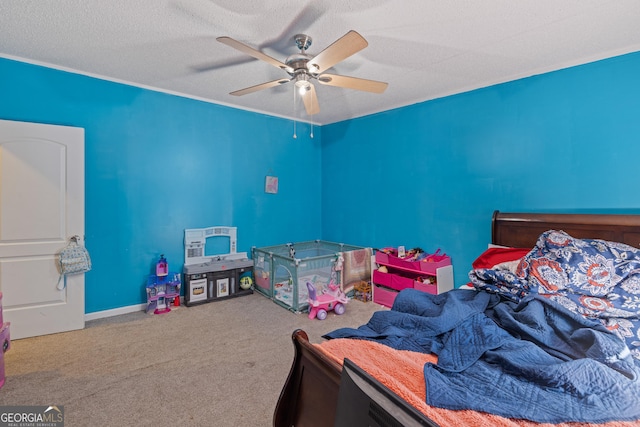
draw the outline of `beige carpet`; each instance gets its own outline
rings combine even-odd
[[[65,413],[65,426],[250,426],[270,426],[275,405],[293,360],[292,332],[297,328],[306,329],[312,342],[320,342],[322,334],[341,327],[356,327],[367,322],[374,311],[383,309],[374,303],[350,302],[344,315],[338,316],[332,313],[323,321],[308,319],[306,314],[293,314],[258,293],[251,295],[190,307],[180,307],[165,315],[150,315],[140,312],[88,322],[84,330],[13,341],[11,349],[5,354],[6,382],[0,393],[0,405],[63,405]]]

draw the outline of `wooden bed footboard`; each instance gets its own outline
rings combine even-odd
[[[295,350],[294,362],[276,405],[273,421],[274,427],[306,427],[310,426],[325,427],[334,425],[342,367],[319,351],[309,342],[307,333],[299,329],[293,332],[292,337]]]

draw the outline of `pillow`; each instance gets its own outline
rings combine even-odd
[[[516,261],[518,261],[532,250],[529,248],[514,248],[494,247],[490,247],[477,258],[472,264],[473,269],[479,269],[483,268],[487,269],[491,269],[500,264]]]

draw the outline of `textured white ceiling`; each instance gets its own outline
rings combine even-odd
[[[630,52],[640,51],[640,0],[328,0],[324,1],[268,0],[0,0],[0,56],[118,81],[263,113],[321,124],[327,124]],[[320,107],[319,115],[307,116],[300,101],[295,102],[292,83],[239,97],[228,95],[232,91],[288,76],[285,72],[264,62],[253,59],[215,40],[219,36],[228,36],[252,46],[281,61],[297,50],[292,38],[296,33],[305,33],[314,39],[308,53],[316,54],[350,30],[356,30],[369,42],[369,46],[335,66],[332,73],[388,82],[390,86],[382,95],[316,84]]]

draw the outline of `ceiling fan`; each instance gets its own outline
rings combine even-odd
[[[320,111],[316,92],[312,81],[316,80],[320,83],[326,85],[376,93],[383,93],[389,84],[383,82],[333,74],[323,73],[338,63],[365,48],[369,43],[356,31],[351,30],[317,55],[313,56],[306,53],[312,42],[312,38],[304,34],[298,34],[294,36],[294,41],[301,52],[290,55],[282,62],[256,49],[229,37],[218,37],[216,40],[255,58],[266,62],[287,72],[290,77],[275,80],[238,90],[230,93],[231,95],[240,96],[284,84],[293,81],[299,91],[308,115],[314,115]]]

